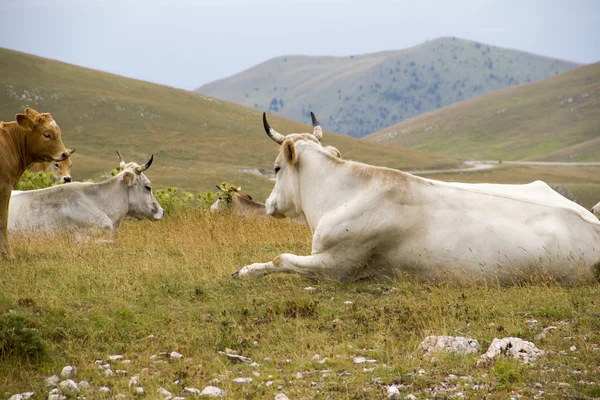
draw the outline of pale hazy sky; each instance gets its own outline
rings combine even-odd
[[[378,0],[231,0],[200,1],[183,0],[0,0],[0,46],[109,72],[186,89],[193,89],[205,83],[237,73],[270,58],[286,54],[331,55],[343,56],[404,48],[441,36],[453,36],[583,63],[600,62],[600,0],[437,0],[388,1]]]

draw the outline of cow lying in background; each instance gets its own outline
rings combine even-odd
[[[451,280],[468,283],[483,280],[502,283],[513,283],[544,275],[570,284],[599,277],[600,269],[600,222],[589,211],[559,195],[541,181],[523,185],[479,184],[451,183],[422,178],[396,170],[368,165],[332,157],[321,145],[322,131],[313,115],[314,133],[282,135],[270,127],[264,114],[263,123],[268,136],[282,147],[275,161],[276,184],[266,203],[267,214],[275,216],[305,219],[313,233],[311,256],[281,254],[271,261],[244,266],[233,276],[253,278],[276,272],[294,273],[308,278],[347,281],[365,278],[386,279],[408,275],[422,281]]]
[[[62,183],[68,183],[72,181],[71,173],[72,161],[70,157],[63,161],[55,161],[49,162],[33,163],[28,169],[33,172],[42,172],[47,174],[52,172],[54,181],[59,181]],[[77,150],[73,149],[72,150],[68,149],[69,155],[71,155]]]
[[[127,216],[136,219],[149,219],[158,220],[162,218],[164,212],[152,192],[150,180],[142,173],[152,165],[153,157],[145,164],[141,166],[135,163],[126,163],[119,153],[121,173],[100,183],[89,183],[79,182],[31,191],[13,191],[9,209],[8,229],[12,232],[21,231],[52,232],[58,230],[91,230],[108,231],[112,236]]]
[[[211,212],[216,213],[223,213],[232,212],[234,215],[242,217],[248,217],[252,216],[257,217],[268,217],[266,213],[264,204],[254,201],[251,196],[241,193],[241,187],[227,186],[224,185],[216,187],[219,189],[218,197],[214,204],[210,208]]]
[[[60,128],[49,113],[40,113],[27,107],[24,114],[16,114],[16,121],[10,122],[0,122],[0,258],[14,259],[8,243],[8,210],[11,197],[11,192],[26,169],[34,162],[42,162],[63,161],[70,156],[62,141]]]

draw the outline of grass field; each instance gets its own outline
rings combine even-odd
[[[266,61],[240,73],[202,86],[197,92],[262,110],[268,110],[284,117],[300,121],[307,120],[309,111],[322,115],[324,129],[360,137],[388,127],[413,116],[487,93],[553,76],[577,67],[575,63],[452,37],[441,37],[404,49],[340,57],[296,55],[284,55]]]
[[[492,93],[455,104],[428,113],[424,113],[372,134],[366,139],[437,153],[478,160],[500,159],[505,160],[600,161],[600,62],[578,68],[551,78]]]
[[[512,287],[433,285],[415,283],[408,279],[378,283],[364,282],[348,285],[309,281],[295,276],[273,275],[260,280],[232,281],[230,274],[248,263],[268,260],[283,252],[310,253],[310,231],[287,220],[241,220],[228,216],[214,216],[201,209],[165,218],[158,222],[126,222],[115,244],[102,245],[73,243],[66,238],[12,237],[17,262],[0,262],[0,327],[5,328],[19,318],[35,337],[25,342],[35,355],[36,331],[47,354],[38,362],[24,360],[3,346],[0,355],[0,398],[7,399],[15,392],[35,391],[37,398],[47,398],[44,376],[58,375],[65,364],[79,368],[75,381],[86,380],[92,386],[86,398],[113,398],[117,393],[135,397],[127,382],[136,374],[148,398],[156,398],[159,386],[181,396],[184,385],[201,389],[212,383],[228,392],[228,398],[260,399],[273,397],[279,389],[293,399],[384,399],[387,384],[404,384],[403,396],[412,393],[419,398],[452,397],[505,399],[517,394],[527,398],[591,398],[600,396],[600,290],[597,284],[566,288],[545,281]],[[494,338],[513,336],[532,341],[551,354],[531,366],[506,358],[486,366],[475,367],[476,356],[423,358],[417,347],[427,334],[465,336],[478,339],[484,351]],[[234,363],[217,352],[232,349],[260,364]],[[115,375],[109,378],[95,362],[98,358],[110,363]],[[544,327],[558,326],[543,339],[533,339]],[[356,355],[377,360],[372,364],[354,364]],[[253,383],[241,386],[231,381],[238,377],[251,377]],[[183,360],[167,359],[161,352],[181,352]],[[122,354],[130,363],[108,361],[108,355]],[[97,390],[103,385],[112,391],[103,397]],[[538,320],[535,327],[528,326],[527,319]]]
[[[175,186],[196,192],[212,191],[215,185],[225,180],[240,186],[260,199],[269,193],[273,184],[266,179],[242,172],[242,170],[258,168],[271,170],[278,148],[267,137],[263,129],[261,112],[187,91],[118,76],[5,49],[0,49],[0,120],[10,121],[28,106],[43,112],[50,112],[62,129],[64,142],[68,147],[78,149],[73,158],[73,176],[74,180],[97,179],[118,165],[116,149],[129,161],[144,162],[154,153],[154,163],[148,173],[156,188]],[[345,158],[398,168],[432,168],[460,163],[457,159],[389,146],[385,144],[363,142],[343,135],[325,132],[324,144],[337,146]],[[270,120],[273,127],[283,133],[312,131],[312,127],[274,116]]]

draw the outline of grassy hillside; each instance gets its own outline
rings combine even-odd
[[[77,367],[75,382],[88,381],[90,388],[81,392],[89,399],[138,398],[128,384],[134,375],[146,393],[140,398],[157,399],[159,386],[181,397],[186,386],[200,389],[213,384],[227,391],[227,399],[272,399],[280,390],[292,399],[385,399],[387,385],[401,384],[402,399],[410,393],[419,398],[545,398],[554,399],[599,397],[600,329],[599,285],[593,284],[568,288],[543,280],[517,286],[420,284],[405,278],[387,282],[360,282],[349,285],[312,281],[289,275],[273,275],[257,280],[231,280],[231,273],[248,263],[268,260],[283,252],[310,254],[310,231],[287,220],[243,220],[230,216],[216,216],[200,210],[155,222],[126,222],[114,245],[75,244],[64,236],[52,238],[13,237],[16,262],[0,262],[0,333],[10,332],[0,344],[0,399],[9,399],[12,394],[34,391],[36,400],[49,398],[45,378],[60,373],[65,364]],[[486,366],[475,367],[476,360],[495,338],[512,337],[528,340],[549,354],[531,366],[504,356]],[[464,336],[477,339],[482,346],[478,354],[460,357],[437,353],[434,360],[423,356],[417,345],[428,335]],[[230,348],[260,364],[236,363],[217,353]],[[114,375],[109,377],[94,361],[109,363]],[[232,382],[236,377],[252,377],[251,384],[242,385]],[[354,357],[376,360],[372,363],[354,364]],[[121,355],[130,362],[108,360],[110,355]],[[542,338],[535,337],[548,326],[556,326]],[[180,361],[166,356],[174,351],[184,355]],[[103,385],[111,390],[106,395],[98,391]],[[24,359],[26,350],[34,361]]]
[[[575,161],[600,161],[600,62],[573,70],[545,80],[492,93],[414,117],[369,136],[370,140],[444,154],[476,159]]]
[[[358,137],[366,135],[421,113],[437,109],[450,104],[504,88],[534,81],[561,73],[577,66],[573,63],[455,38],[439,38],[408,49],[344,57],[308,56],[289,55],[274,58],[238,74],[200,87],[197,92],[262,110],[267,109],[282,116],[300,121],[309,121],[309,110],[322,115],[324,128]]]
[[[147,174],[157,187],[176,186],[195,191],[208,191],[223,180],[243,186],[244,190],[261,197],[269,193],[273,183],[260,177],[242,173],[243,169],[262,168],[270,170],[279,148],[263,132],[261,112],[190,92],[118,76],[0,48],[0,120],[10,121],[27,107],[51,113],[62,129],[65,145],[78,150],[73,157],[73,179],[98,178],[118,164],[115,150],[120,151],[127,160],[146,161],[152,152],[156,160]],[[337,146],[345,157],[375,164],[401,168],[418,168],[457,164],[457,159],[392,147],[384,144],[364,142],[341,135],[325,132],[324,144]],[[310,131],[308,126],[273,116],[270,124],[283,133]]]

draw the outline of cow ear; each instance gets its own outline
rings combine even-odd
[[[27,116],[29,116],[32,120],[36,118],[35,117],[39,115],[39,113],[35,110],[31,108],[26,108],[25,112]]]
[[[133,186],[135,179],[135,175],[133,171],[128,170],[123,173],[123,180],[128,187],[129,187]]]
[[[34,121],[27,115],[25,114],[17,114],[16,116],[16,120],[19,126],[24,129],[29,130],[29,131],[33,129],[35,125]]]
[[[282,146],[284,155],[287,161],[291,163],[292,165],[296,164],[297,160],[297,156],[295,148],[294,142],[288,139],[283,142]]]

